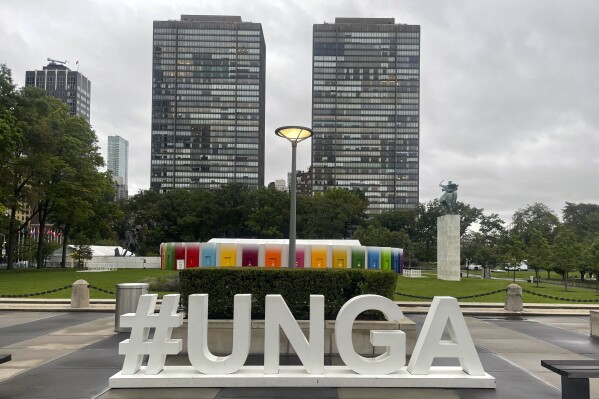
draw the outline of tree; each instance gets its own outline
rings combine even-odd
[[[502,235],[503,239],[503,245],[502,252],[507,262],[507,264],[513,268],[513,281],[515,284],[516,272],[517,266],[521,264],[526,258],[526,247],[520,237],[510,232],[505,232],[507,233]]]
[[[545,237],[537,229],[533,229],[531,235],[529,244],[526,247],[526,253],[528,264],[535,272],[535,277],[538,288],[539,282],[539,273],[542,268],[548,271],[548,278],[550,278],[551,258],[551,249]]]
[[[37,182],[48,173],[50,161],[49,150],[54,147],[50,144],[54,139],[52,134],[58,130],[62,118],[68,114],[66,106],[56,99],[45,96],[43,91],[33,88],[25,88],[17,91],[4,67],[0,79],[3,90],[13,86],[13,92],[2,92],[0,103],[3,107],[0,113],[2,132],[0,143],[4,156],[0,178],[0,190],[2,194],[2,202],[9,210],[7,268],[12,268],[16,240],[19,233],[28,223],[31,218],[39,212],[39,208],[35,207],[28,221],[16,221],[16,213],[27,204],[37,204],[39,197],[39,186]],[[38,253],[42,251],[40,246]]]
[[[350,238],[357,227],[366,224],[366,210],[369,202],[361,191],[335,188],[316,194],[312,197],[298,197],[297,210],[297,237],[315,239],[326,238],[335,239]]]
[[[560,225],[559,219],[551,209],[547,205],[540,203],[533,203],[532,205],[528,205],[524,208],[518,209],[514,214],[512,219],[511,232],[519,236],[526,246],[530,243],[530,240],[533,229],[537,229],[548,241],[550,244],[553,243],[557,229]]]
[[[93,252],[92,248],[88,245],[75,245],[73,250],[72,251],[71,256],[77,263],[79,268],[83,267],[82,266],[82,261],[85,260],[91,260],[93,257]]]
[[[562,211],[564,225],[565,225],[574,232],[578,240],[588,240],[592,241],[599,231],[599,204],[583,203],[574,204],[566,201],[566,205]]]
[[[569,229],[563,226],[556,235],[553,247],[554,270],[564,277],[565,290],[567,291],[568,287],[568,278],[569,272],[576,268],[580,261],[580,254],[581,250],[580,246],[576,240],[575,234]]]
[[[588,263],[590,270],[595,273],[596,285],[596,291],[599,291],[599,235],[593,241],[586,249],[585,253],[585,257]]]
[[[268,188],[262,188],[252,191],[248,194],[248,203],[249,211],[247,219],[245,223],[248,228],[250,235],[255,238],[283,238],[288,236],[289,226],[289,194],[270,187]]]
[[[62,219],[66,232],[63,242],[64,248],[63,253],[64,257],[68,240],[68,234],[74,223],[84,223],[93,215],[94,211],[91,207],[97,203],[99,199],[104,200],[107,195],[113,195],[112,186],[108,175],[99,172],[98,168],[105,164],[100,153],[95,133],[84,119],[80,117],[68,115],[66,108],[59,108],[55,111],[59,119],[53,121],[53,127],[49,132],[46,151],[46,163],[45,172],[37,176],[34,183],[37,188],[38,198],[38,215],[40,232],[38,246],[38,267],[42,267],[42,250],[45,237],[45,225],[51,221],[53,213],[57,213],[57,220]]]
[[[386,228],[381,226],[375,226],[371,224],[365,228],[361,226],[356,229],[352,238],[359,240],[362,245],[369,246],[390,247],[407,249],[410,244],[410,240],[407,234],[403,230],[399,231],[393,231],[393,232]]]

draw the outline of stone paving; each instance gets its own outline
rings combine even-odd
[[[117,389],[108,390],[108,378],[122,368],[122,357],[117,354],[119,342],[128,337],[126,333],[114,333],[114,315],[110,313],[86,312],[25,312],[0,310],[0,354],[12,354],[12,360],[0,365],[0,398],[98,398],[102,399],[133,398],[283,398],[287,399],[304,398],[358,399],[363,398],[460,398],[464,399],[475,398],[560,398],[560,379],[558,375],[540,367],[540,359],[599,359],[599,340],[589,336],[589,316],[527,316],[522,320],[513,320],[503,317],[490,317],[484,314],[466,319],[486,371],[497,378],[497,390],[435,389],[319,388],[291,389],[268,388],[178,389],[139,389],[135,390]],[[599,399],[599,381],[591,380],[591,397]],[[410,315],[420,328],[425,315]],[[168,357],[169,363],[184,363],[186,359],[179,357]],[[456,364],[453,360],[436,361],[436,364]],[[262,359],[253,359],[259,364]]]

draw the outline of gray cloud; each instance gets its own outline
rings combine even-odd
[[[92,80],[92,123],[105,153],[107,136],[117,133],[130,141],[130,192],[149,187],[150,144],[152,20],[179,19],[181,14],[212,14],[235,15],[263,25],[267,47],[266,140],[266,182],[285,177],[290,166],[290,145],[273,134],[276,127],[291,124],[310,125],[312,24],[333,21],[336,16],[395,17],[397,22],[422,25],[421,108],[421,201],[439,196],[438,181],[451,178],[460,184],[460,199],[509,220],[514,210],[533,202],[544,202],[558,212],[566,202],[598,202],[599,143],[597,101],[599,82],[595,75],[599,64],[599,26],[596,22],[599,3],[589,0],[566,3],[557,0],[423,1],[344,1],[340,0],[268,1],[128,1],[104,0],[90,1],[60,0],[53,2],[29,0],[3,3],[0,19],[0,61],[12,68],[15,81],[23,86],[25,70],[43,67],[46,58],[69,59],[71,69],[79,59],[81,72]],[[310,143],[302,143],[298,150],[298,167],[305,169],[310,165]]]

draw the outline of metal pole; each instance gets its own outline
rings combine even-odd
[[[288,268],[295,268],[296,264],[296,151],[297,143],[292,141],[292,165],[290,187],[290,206],[289,247],[289,251]]]

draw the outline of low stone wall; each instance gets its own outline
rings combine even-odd
[[[398,322],[382,321],[355,321],[353,327],[352,338],[355,350],[359,354],[365,356],[383,354],[385,347],[373,347],[370,343],[370,330],[402,330],[406,335],[406,354],[411,355],[416,342],[416,327],[414,322],[407,317]],[[233,330],[233,320],[209,320],[208,329],[208,347],[214,355],[226,355],[231,354]],[[250,354],[264,354],[264,320],[254,320],[252,326],[250,348]],[[334,334],[335,321],[325,321],[325,355],[338,355]],[[186,319],[183,326],[173,329],[172,339],[183,339],[183,348],[182,353],[187,354],[187,346],[188,330]],[[294,354],[295,352],[284,333],[280,333],[280,354]],[[302,320],[298,322],[305,336],[308,337],[309,327],[309,321]]]

